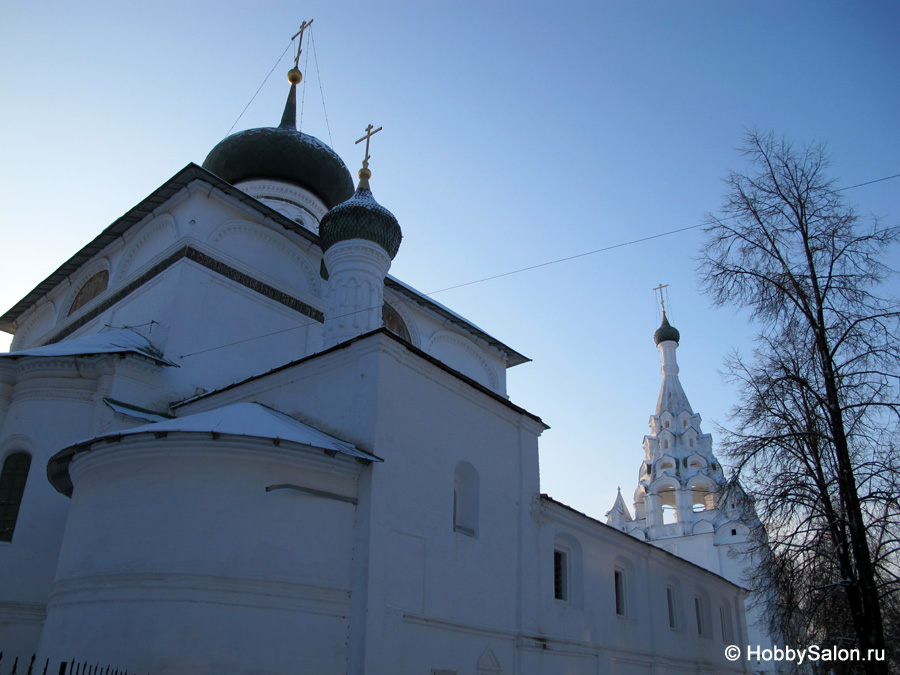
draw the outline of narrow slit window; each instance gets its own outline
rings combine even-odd
[[[615,602],[615,606],[616,614],[620,616],[626,616],[626,599],[625,578],[624,571],[617,569],[614,572]]]
[[[676,628],[675,599],[674,594],[674,590],[672,586],[668,586],[666,590],[667,594],[668,619],[669,623],[669,627],[673,629]]]
[[[704,634],[703,625],[703,610],[701,597],[695,596],[694,600],[695,610],[697,628],[697,632],[700,636]]]
[[[554,595],[555,599],[566,601],[568,598],[568,557],[566,551],[554,550]]]

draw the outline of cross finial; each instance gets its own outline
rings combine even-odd
[[[292,40],[299,38],[295,60],[295,68],[298,68],[299,62],[299,58],[302,51],[302,44],[303,34],[306,29],[313,23],[313,19],[307,22],[305,19],[301,25],[300,29],[292,38]]]
[[[382,130],[383,126],[373,130],[373,125],[369,124],[366,129],[366,134],[354,143],[357,144],[365,140],[366,142],[366,147],[365,156],[363,162],[363,170],[368,172],[368,160],[370,159],[369,150],[369,143],[371,136]]]
[[[653,289],[655,291],[659,291],[663,315],[665,316],[665,305],[664,301],[663,292],[662,292],[664,288],[668,287],[668,284],[663,285],[662,283]]]

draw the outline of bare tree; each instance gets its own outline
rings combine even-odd
[[[733,427],[724,437],[724,454],[735,466],[735,475],[756,506],[762,525],[760,540],[769,549],[763,596],[781,600],[771,611],[787,638],[839,642],[841,647],[858,647],[864,660],[870,650],[883,650],[897,623],[900,519],[896,446],[900,424],[898,385],[900,373],[900,316],[897,303],[879,295],[892,271],[881,261],[898,239],[898,227],[883,227],[877,220],[864,225],[827,176],[829,159],[821,144],[798,148],[770,133],[750,132],[743,150],[751,169],[745,174],[731,172],[722,213],[708,219],[699,266],[703,288],[716,305],[747,307],[761,329],[751,359],[734,354],[727,369],[740,386],[741,402],[734,410]],[[889,673],[888,661],[867,660],[844,672]]]

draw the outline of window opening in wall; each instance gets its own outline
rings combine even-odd
[[[720,608],[720,616],[722,635],[722,639],[726,644],[731,642],[732,640],[731,636],[730,623],[727,611],[723,604]]]
[[[397,310],[392,306],[385,302],[382,308],[382,318],[384,327],[407,342],[411,342],[411,337],[408,329],[403,319]]]
[[[108,288],[109,274],[108,270],[103,270],[90,277],[77,294],[68,312],[67,316],[72,314],[92,300]]]
[[[686,419],[684,420],[683,421],[683,426],[686,427],[688,426],[688,423]]]
[[[568,600],[568,554],[564,551],[554,550],[554,597],[559,600]]]
[[[697,631],[700,636],[704,634],[703,628],[702,607],[702,601],[699,596],[695,596],[694,600],[696,617]]]
[[[617,615],[622,616],[626,614],[625,578],[624,571],[617,569],[614,572],[615,602],[615,610]]]
[[[676,625],[674,588],[668,585],[666,590],[667,594],[667,599],[668,613],[669,627],[674,629]]]
[[[696,513],[714,509],[715,507],[715,494],[707,489],[702,485],[694,485],[691,487],[692,499],[692,510]]]
[[[737,530],[735,529],[731,529],[731,532],[732,536],[736,536],[737,534]]]
[[[5,460],[0,475],[0,541],[11,542],[18,516],[31,463],[31,456],[23,452],[18,452],[9,455]]]
[[[674,488],[667,488],[658,491],[660,510],[660,520],[664,525],[676,523],[678,519],[677,513],[675,492]]]
[[[457,464],[454,479],[453,502],[453,531],[472,537],[477,535],[479,519],[479,479],[477,471],[470,463],[464,461]]]
[[[665,421],[665,427],[667,427],[667,429],[670,425],[670,423],[667,419],[667,421]]]

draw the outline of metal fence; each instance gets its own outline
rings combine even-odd
[[[0,651],[0,675],[137,675],[126,670],[112,667],[108,665],[104,666],[97,663],[69,661],[56,662],[52,664],[48,658],[43,664],[36,663],[36,655],[32,655],[27,664],[16,657],[10,665],[9,660],[4,661],[4,654]]]

